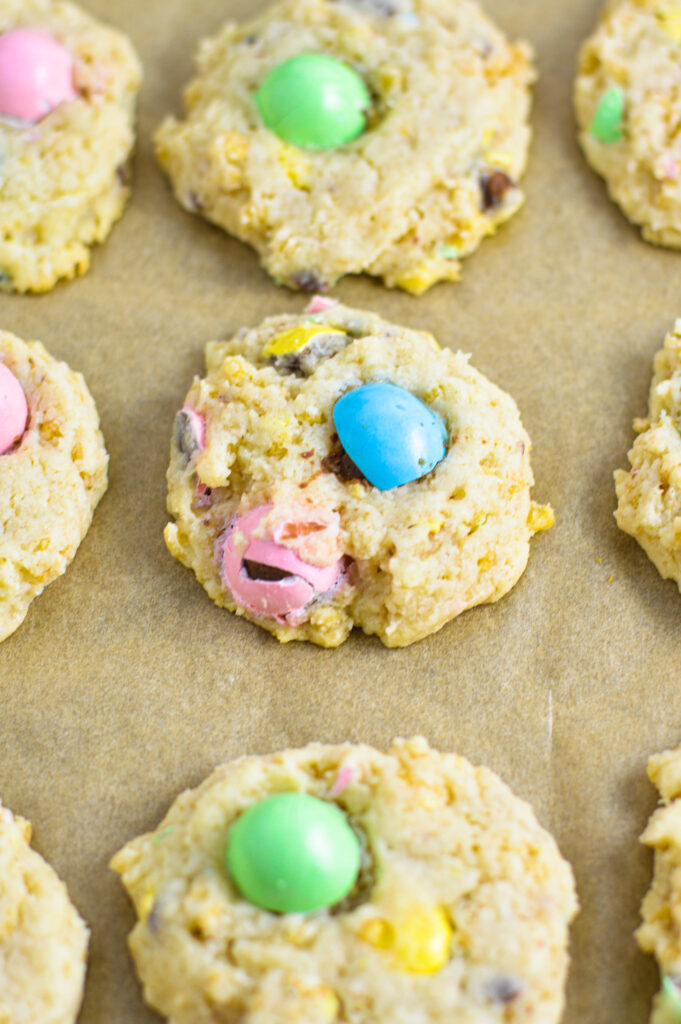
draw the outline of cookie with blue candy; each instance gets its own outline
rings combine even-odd
[[[525,43],[511,44],[473,0],[279,0],[255,20],[241,26],[229,22],[199,49],[197,76],[185,90],[185,118],[166,117],[156,133],[156,152],[180,203],[254,247],[266,269],[277,282],[302,291],[326,291],[344,274],[366,273],[418,295],[440,280],[458,280],[462,260],[517,211],[524,198],[519,182],[525,167],[530,136],[528,121],[533,70],[530,49]]]
[[[512,399],[469,365],[468,356],[441,348],[431,335],[392,324],[375,315],[316,298],[303,314],[274,317],[206,348],[206,377],[195,380],[175,421],[168,478],[168,509],[172,516],[164,535],[171,553],[193,570],[213,601],[271,631],[281,641],[304,639],[332,648],[342,642],[356,625],[390,646],[403,646],[430,634],[473,605],[499,600],[514,585],[526,566],[532,534],[553,524],[551,509],[531,502],[530,442]]]

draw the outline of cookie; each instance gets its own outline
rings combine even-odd
[[[631,222],[640,226],[645,239],[656,244],[681,248],[681,150],[676,129],[681,113],[681,100],[677,89],[678,69],[681,59],[681,2],[677,0],[624,0],[607,5],[598,27],[582,48],[575,88],[575,104],[581,146],[589,163],[605,180],[610,195]]]
[[[156,134],[156,152],[180,203],[256,248],[267,271],[279,283],[305,291],[326,291],[345,273],[366,273],[418,295],[439,280],[458,280],[461,260],[517,211],[524,197],[518,183],[525,167],[529,142],[529,88],[534,76],[528,44],[511,45],[475,3],[467,0],[281,0],[242,28],[229,21],[214,37],[201,43],[197,78],[185,89],[186,118],[166,117]]]
[[[650,391],[648,418],[633,421],[638,435],[628,455],[631,466],[630,472],[619,470],[615,472],[618,506],[615,516],[619,527],[638,541],[663,577],[674,579],[681,590],[681,318],[665,339],[664,346],[655,356],[653,378]]]
[[[134,141],[134,107],[141,74],[140,63],[127,37],[100,23],[73,4],[48,0],[0,0],[0,224],[0,291],[47,292],[60,279],[84,273],[90,265],[90,246],[104,240],[123,210],[130,192],[128,162]]]
[[[149,1004],[176,1024],[235,1019],[247,1024],[354,1022],[358,1024],[431,1024],[455,1021],[557,1022],[562,1011],[569,925],[576,909],[573,877],[551,836],[539,826],[529,805],[516,797],[496,775],[457,756],[431,750],[424,739],[397,740],[387,754],[364,745],[312,746],[262,757],[244,757],[218,768],[199,788],[181,794],[157,829],[128,843],[111,861],[133,902],[139,919],[128,941]],[[354,843],[354,880],[343,879],[345,894],[339,901],[303,909],[320,890],[320,880],[338,882],[338,830],[348,832]],[[276,892],[291,909],[276,913],[262,906]]]
[[[654,812],[640,840],[654,850],[654,876],[650,889],[644,898],[641,908],[642,923],[636,933],[638,944],[644,952],[655,955],[662,978],[660,993],[655,996],[650,1024],[673,1024],[681,1014],[681,925],[678,908],[681,897],[681,783],[681,748],[650,757],[648,764],[648,775],[660,794],[661,806]]]
[[[342,642],[355,624],[390,646],[403,646],[430,634],[472,605],[499,600],[516,582],[525,568],[532,534],[553,524],[551,509],[531,503],[530,443],[513,400],[469,365],[467,356],[440,349],[431,335],[391,324],[372,314],[317,298],[304,314],[272,317],[253,330],[242,329],[231,340],[207,345],[205,379],[195,380],[176,419],[168,475],[168,509],[175,520],[166,527],[165,540],[172,554],[192,570],[213,600],[270,631],[280,640],[306,639],[330,648]]]
[[[82,1000],[88,939],[88,929],[69,900],[65,885],[41,856],[30,847],[31,827],[27,821],[14,815],[0,804],[0,1022],[8,1024],[74,1024]]]
[[[107,457],[96,408],[82,376],[51,357],[39,342],[25,343],[10,333],[0,331],[0,642],[15,631],[26,616],[31,601],[42,592],[45,586],[65,571],[90,526],[94,510],[107,487]]]

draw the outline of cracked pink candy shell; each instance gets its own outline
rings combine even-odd
[[[272,506],[260,506],[236,520],[224,546],[223,559],[223,577],[236,602],[254,614],[282,618],[291,613],[301,611],[316,594],[328,591],[339,578],[341,571],[340,561],[331,566],[322,568],[303,562],[291,549],[280,545],[271,540],[254,538],[253,534],[261,520],[270,510]],[[277,581],[250,579],[243,565],[244,560],[253,561],[292,574]],[[235,544],[237,533],[246,537],[246,546],[241,555],[236,549]]]
[[[26,399],[21,385],[10,369],[4,364],[0,362],[0,454],[4,454],[11,449],[22,436],[25,430],[28,417],[28,409]]]
[[[49,34],[38,31],[20,29],[0,34],[0,115],[28,122],[37,122],[48,114],[56,107],[77,98],[73,80],[73,60],[67,49]]]

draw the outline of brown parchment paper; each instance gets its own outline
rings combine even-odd
[[[574,865],[583,909],[574,927],[567,1024],[644,1024],[656,982],[654,965],[638,953],[632,935],[652,861],[636,840],[655,802],[644,768],[649,754],[681,741],[678,639],[681,597],[615,524],[612,471],[625,463],[633,416],[644,415],[653,354],[681,307],[681,255],[646,245],[607,198],[604,186],[586,166],[575,143],[570,94],[578,46],[598,17],[598,0],[488,0],[487,7],[511,36],[528,38],[536,46],[540,71],[533,116],[535,131],[524,210],[466,262],[460,285],[442,284],[418,300],[363,278],[345,279],[333,293],[344,301],[435,333],[442,344],[472,352],[473,364],[514,395],[534,444],[535,498],[554,503],[558,525],[534,541],[528,569],[516,588],[498,604],[469,611],[436,635],[407,649],[391,651],[358,633],[335,652],[298,644],[279,646],[269,635],[215,607],[190,573],[171,558],[163,546],[165,472],[172,418],[202,361],[203,342],[280,311],[299,311],[307,300],[273,286],[249,249],[179,209],[151,155],[150,134],[165,111],[179,108],[180,89],[191,73],[195,44],[229,16],[244,19],[265,5],[247,0],[86,0],[90,9],[130,33],[145,63],[133,201],[86,277],[42,297],[0,297],[0,324],[27,339],[37,338],[86,376],[99,408],[111,460],[110,487],[72,567],[35,602],[24,625],[0,647],[0,792],[4,803],[34,822],[36,846],[60,872],[93,932],[82,1024],[149,1024],[158,1018],[144,1007],[124,944],[134,916],[107,860],[128,838],[154,827],[178,792],[201,781],[216,764],[246,752],[264,752],[317,739],[388,744],[393,736],[424,733],[432,743],[490,766],[532,804]]]

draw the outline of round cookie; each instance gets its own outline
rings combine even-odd
[[[26,398],[27,420],[15,443],[0,454],[0,642],[22,624],[32,600],[41,593],[45,586],[65,571],[89,527],[95,508],[106,489],[108,458],[100,430],[96,408],[82,376],[51,357],[39,342],[25,343],[12,334],[0,330],[0,415],[6,410],[5,398],[13,398],[12,417],[17,416],[15,400],[18,387]],[[7,379],[15,385],[2,386]]]
[[[539,826],[529,805],[514,796],[496,775],[457,756],[431,750],[424,739],[397,740],[387,755],[367,746],[317,744],[264,757],[244,757],[218,768],[200,787],[180,795],[156,831],[129,842],[111,861],[134,904],[139,919],[128,940],[148,1003],[176,1024],[238,1019],[243,1024],[352,1021],[356,1024],[430,1024],[460,1021],[554,1024],[562,1014],[569,923],[577,910],[572,874],[551,836]],[[274,914],[241,898],[224,862],[236,820],[260,800],[289,791],[306,793],[340,809],[357,836],[363,856],[354,888],[342,902],[313,913]]]
[[[428,635],[472,605],[499,600],[516,582],[525,568],[532,534],[553,524],[552,511],[531,502],[530,443],[513,400],[468,364],[468,356],[440,349],[431,335],[393,325],[370,313],[317,299],[306,314],[273,317],[254,329],[241,329],[232,340],[207,345],[205,379],[195,380],[176,419],[168,476],[168,509],[174,519],[164,530],[170,552],[192,570],[214,601],[270,630],[282,641],[302,638],[330,648],[342,642],[355,624],[390,646],[403,646]],[[360,424],[359,454],[348,455],[347,422],[338,414],[341,404],[380,385],[402,394],[404,401],[369,403],[370,418]],[[391,471],[406,474],[381,481],[376,475],[390,445]]]
[[[681,931],[678,918],[678,907],[681,900],[681,793],[681,747],[650,757],[648,764],[648,776],[659,791],[662,805],[654,813],[641,837],[641,842],[654,849],[654,875],[651,886],[642,903],[641,912],[643,922],[636,933],[638,943],[643,952],[655,955],[662,978],[661,988],[654,1001],[650,1024],[673,1024],[681,1014]]]
[[[90,264],[90,246],[105,239],[124,207],[130,192],[128,162],[134,142],[134,106],[141,78],[140,63],[127,37],[100,23],[73,4],[48,0],[0,0],[0,224],[0,291],[41,292],[51,289],[58,280],[86,272]]]
[[[281,0],[242,28],[230,22],[199,48],[198,77],[185,90],[186,119],[166,118],[156,133],[156,150],[180,203],[253,246],[274,280],[296,290],[325,291],[343,274],[364,272],[382,278],[385,283],[419,295],[439,280],[458,280],[461,260],[519,208],[524,197],[518,183],[525,167],[529,142],[529,87],[534,77],[529,46],[511,45],[473,1],[454,0]],[[280,87],[276,106],[270,104],[270,76],[292,59],[318,56],[331,59],[361,82],[342,81],[319,70],[319,89],[307,73],[283,76],[290,93],[291,115],[287,119]],[[353,105],[363,89],[368,95],[368,109],[357,108],[366,128],[353,137]],[[325,95],[330,87],[340,123],[328,134]],[[315,138],[325,145],[334,134],[350,140],[334,147],[313,148]],[[303,147],[285,140],[290,137],[312,143]],[[305,96],[306,123],[298,125]],[[266,127],[262,116],[285,137]]]
[[[16,817],[0,803],[0,1021],[15,1024],[74,1024],[82,1000],[88,939],[88,929],[69,900],[66,888],[54,871],[30,845],[31,825],[22,818]]]
[[[650,391],[648,418],[633,421],[638,435],[628,455],[632,470],[616,470],[615,477],[618,505],[615,515],[619,527],[639,542],[664,578],[673,578],[681,590],[681,318],[665,338],[664,347],[655,356],[653,378]]]
[[[640,226],[645,239],[656,244],[681,248],[681,150],[676,127],[681,116],[681,100],[678,90],[678,68],[681,61],[681,0],[623,0],[607,5],[598,27],[582,48],[575,88],[575,103],[580,142],[589,163],[605,179],[610,195],[632,222]]]

